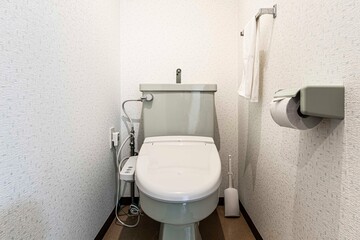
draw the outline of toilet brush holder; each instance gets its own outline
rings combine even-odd
[[[228,173],[229,181],[229,186],[228,188],[224,190],[224,195],[225,213],[225,217],[239,217],[240,215],[239,203],[238,192],[233,186],[233,182],[232,175],[233,175],[231,167],[231,155],[229,155],[229,169]]]

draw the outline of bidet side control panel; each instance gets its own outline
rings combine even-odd
[[[135,181],[135,170],[137,158],[137,156],[133,156],[129,158],[123,167],[120,173],[120,179],[124,181]]]

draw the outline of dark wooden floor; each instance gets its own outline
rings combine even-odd
[[[237,218],[224,218],[224,206],[218,206],[216,210],[207,218],[200,222],[199,228],[203,240],[253,240],[255,239],[251,231],[243,217]],[[106,240],[157,240],[159,236],[160,223],[153,220],[147,216],[143,216],[140,221],[139,225],[135,228],[125,228],[116,224],[113,222],[103,239]]]

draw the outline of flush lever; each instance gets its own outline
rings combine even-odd
[[[176,71],[176,82],[177,84],[181,84],[181,71],[182,71],[179,67]]]

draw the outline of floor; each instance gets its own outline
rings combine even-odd
[[[224,218],[224,206],[218,206],[216,210],[207,218],[200,222],[199,228],[203,240],[255,240],[255,239],[243,216],[239,218]],[[118,225],[114,221],[103,238],[105,240],[157,240],[159,236],[160,223],[157,222],[146,216],[142,216],[139,225],[135,228],[124,228]]]

